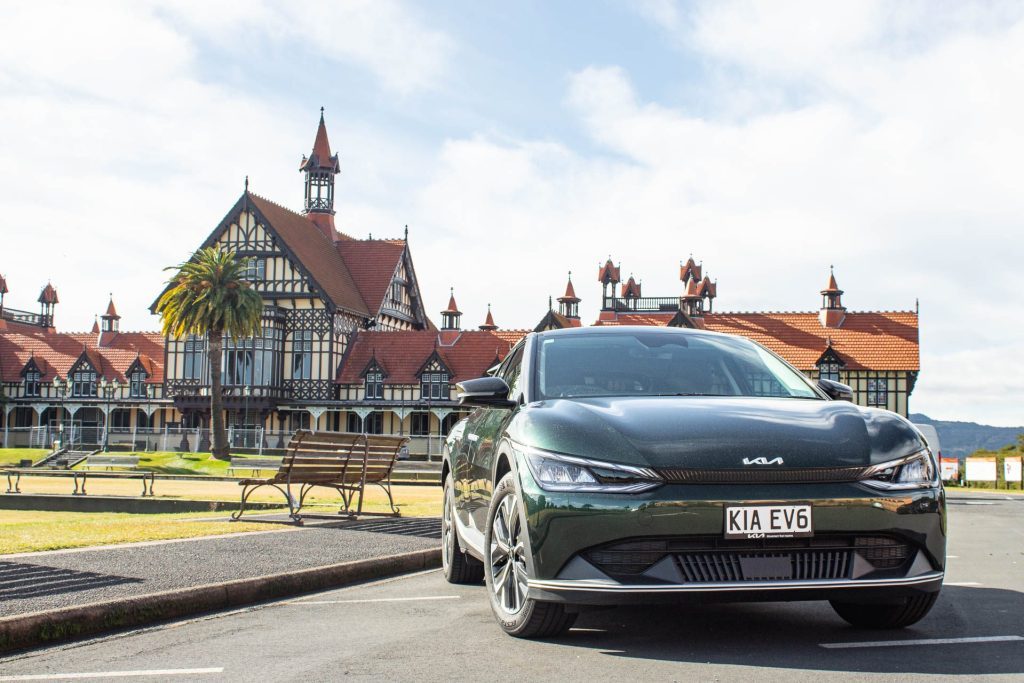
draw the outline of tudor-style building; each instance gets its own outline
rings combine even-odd
[[[848,311],[842,304],[843,291],[839,289],[834,274],[830,272],[828,283],[821,292],[822,304],[818,312],[712,312],[712,306],[717,294],[717,283],[711,280],[691,257],[679,267],[683,294],[672,297],[641,297],[639,286],[632,278],[622,287],[621,296],[614,296],[614,287],[619,281],[619,270],[610,260],[599,268],[598,279],[604,288],[602,307],[596,325],[653,325],[697,328],[745,336],[774,351],[812,379],[825,378],[849,384],[854,392],[854,401],[861,405],[885,408],[909,416],[909,400],[920,370],[917,311]]]

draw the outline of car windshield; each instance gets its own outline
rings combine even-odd
[[[633,333],[621,332],[557,335],[542,339],[539,346],[536,382],[540,398],[575,398],[609,396],[744,396],[820,399],[805,377],[776,356],[755,343],[741,338],[722,335],[640,331]]]

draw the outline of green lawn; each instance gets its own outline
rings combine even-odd
[[[229,462],[214,459],[210,453],[172,452],[161,451],[147,452],[135,452],[111,451],[109,455],[126,456],[136,456],[140,458],[139,469],[165,474],[194,475],[229,476],[228,468]]]
[[[9,465],[18,465],[22,459],[29,459],[33,461],[37,461],[49,452],[47,449],[17,448],[0,448],[0,466]]]
[[[237,532],[264,531],[273,528],[264,524],[240,522],[230,523],[226,513],[151,514],[55,512],[0,510],[0,526],[5,530],[0,536],[0,558],[3,554],[155,540],[175,539]],[[199,521],[212,518],[220,518],[215,521]]]

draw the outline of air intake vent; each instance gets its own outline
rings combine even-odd
[[[861,467],[833,468],[779,468],[759,467],[743,469],[699,469],[667,468],[657,470],[658,474],[669,483],[698,484],[767,483],[774,484],[805,483],[840,483],[857,481],[861,479],[867,468]]]

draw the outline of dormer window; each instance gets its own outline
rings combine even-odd
[[[40,387],[41,373],[36,369],[32,369],[25,372],[24,377],[24,396],[29,397],[36,397],[40,396]]]
[[[147,375],[143,369],[137,367],[129,376],[130,398],[146,398],[146,383]]]
[[[819,379],[829,380],[839,382],[840,363],[833,361],[824,361],[818,364],[818,371]]]
[[[378,366],[374,365],[366,372],[364,380],[364,400],[383,400],[383,384],[384,374]]]
[[[426,400],[448,400],[450,396],[450,379],[448,371],[435,361],[425,370],[421,374],[421,399]]]
[[[72,397],[95,397],[97,394],[97,377],[95,369],[86,363],[82,363],[71,373],[72,393]]]

